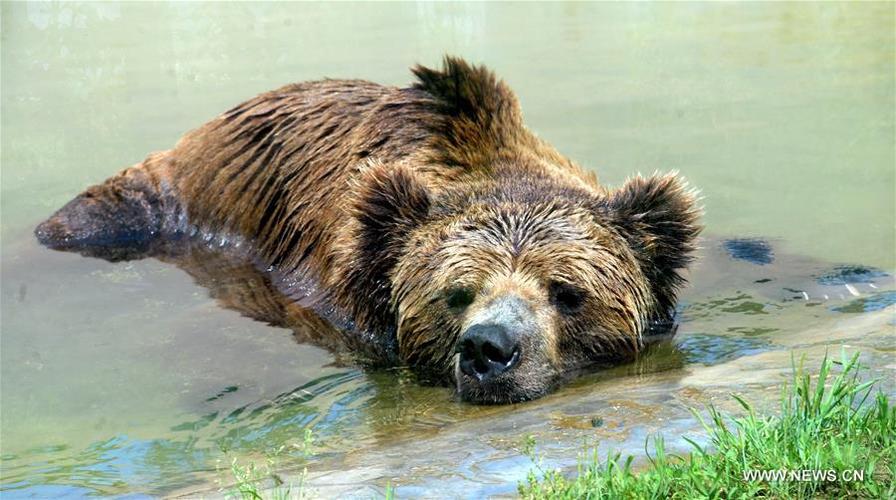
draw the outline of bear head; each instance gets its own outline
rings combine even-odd
[[[362,169],[353,207],[351,269],[342,279],[345,293],[358,297],[356,315],[368,327],[392,332],[398,359],[421,373],[455,385],[463,400],[480,403],[505,403],[538,398],[582,370],[634,357],[644,345],[644,334],[652,323],[671,320],[678,289],[684,281],[678,271],[689,264],[699,230],[696,196],[675,174],[635,177],[616,190],[603,189],[525,129],[521,123],[518,105],[510,90],[487,71],[450,58],[441,72],[418,67],[419,88],[431,95],[439,117],[431,126],[438,140],[433,147],[432,160],[457,172],[449,182],[432,180],[423,169],[404,164],[385,164],[372,160]]]

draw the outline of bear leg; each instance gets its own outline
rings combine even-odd
[[[184,218],[176,215],[182,213],[170,179],[168,152],[153,154],[143,162],[127,169],[99,184],[89,188],[69,202],[36,228],[35,235],[40,243],[55,250],[71,251],[115,261],[141,257],[152,249],[162,233],[169,232]]]

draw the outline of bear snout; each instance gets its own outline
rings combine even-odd
[[[461,329],[461,334],[456,346],[455,375],[459,396],[466,401],[479,404],[507,403],[533,399],[543,394],[546,388],[552,385],[555,373],[547,352],[548,326],[539,321],[536,306],[517,293],[500,292],[481,301],[481,305],[475,306]]]
[[[480,382],[486,382],[514,368],[520,360],[520,345],[517,338],[504,326],[499,324],[475,324],[466,330],[462,336],[458,348],[460,356],[459,361],[461,371],[468,376],[476,378]]]

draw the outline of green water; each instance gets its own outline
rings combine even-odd
[[[562,466],[573,462],[585,435],[636,453],[648,432],[686,433],[698,427],[682,406],[721,398],[734,388],[760,398],[774,396],[792,348],[816,357],[828,346],[862,348],[873,371],[892,381],[894,371],[893,277],[867,272],[853,285],[857,298],[839,281],[823,279],[842,263],[896,271],[896,121],[894,3],[651,4],[326,4],[2,3],[0,37],[2,113],[0,340],[2,496],[198,492],[214,496],[232,457],[262,461],[283,446],[276,463],[287,475],[306,466],[321,495],[378,493],[388,481],[406,495],[445,493],[446,485],[479,494],[511,492],[530,465],[514,448],[527,431],[550,443],[545,456]],[[445,52],[490,65],[519,95],[529,127],[611,185],[636,172],[677,169],[703,192],[708,239],[684,301],[677,351],[581,380],[541,401],[512,407],[480,408],[456,403],[448,389],[422,387],[401,372],[365,373],[336,363],[326,351],[294,343],[289,331],[266,326],[220,307],[179,268],[153,260],[115,264],[44,250],[31,238],[32,227],[77,193],[155,150],[170,148],[182,134],[250,96],[289,82],[326,77],[360,77],[387,84],[406,85],[413,62],[436,64]],[[763,237],[773,248],[775,262],[765,265],[731,259],[722,242],[731,237]],[[314,457],[305,460],[299,450],[306,426],[317,435]],[[596,413],[609,424],[596,431],[578,424]]]

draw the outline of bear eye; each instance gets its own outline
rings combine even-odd
[[[574,286],[564,283],[555,282],[550,285],[550,290],[551,300],[556,307],[564,314],[573,314],[582,309],[585,301],[585,292]]]
[[[460,287],[455,287],[447,291],[445,298],[447,304],[449,308],[458,310],[468,307],[474,300],[476,295],[474,290],[468,287],[458,286]]]

